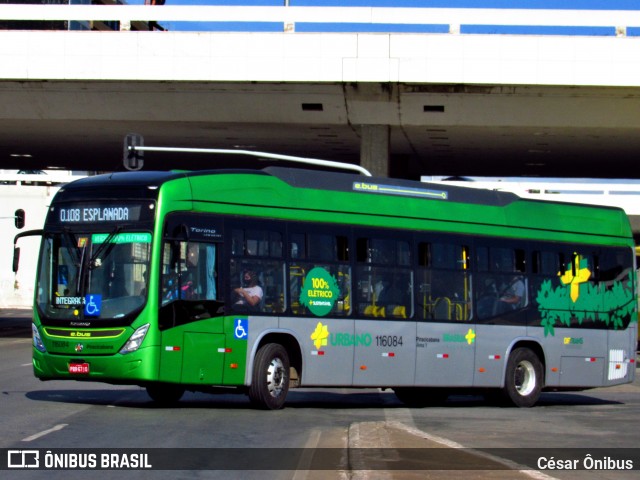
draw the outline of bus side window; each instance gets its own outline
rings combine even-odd
[[[614,281],[624,279],[633,268],[633,257],[631,253],[623,249],[614,248],[616,249],[603,250],[599,255],[594,255],[593,264],[594,262],[593,273],[596,280],[606,283],[609,288]]]
[[[317,268],[324,270],[326,275],[333,277],[339,293],[333,302],[331,316],[348,316],[351,312],[351,270],[349,262],[349,236],[331,233],[297,232],[289,234],[289,246],[290,262],[288,266],[289,284],[289,303],[292,314],[297,315],[311,315],[308,306],[304,304],[303,288],[309,272]]]
[[[411,318],[413,314],[413,272],[410,266],[410,253],[409,242],[403,240],[360,237],[356,242],[356,248],[358,287],[358,313],[366,317],[385,318]]]
[[[289,253],[290,257],[289,270],[289,282],[290,304],[293,313],[297,314],[301,312],[302,308],[299,300],[302,286],[302,281],[306,275],[304,268],[300,264],[300,260],[306,259],[306,239],[304,234],[298,233],[292,233],[289,239]]]
[[[189,300],[216,300],[218,295],[216,258],[217,246],[209,243],[176,241],[169,241],[164,244],[161,285],[162,305],[176,299]]]
[[[284,252],[283,238],[281,233],[270,229],[253,228],[248,229],[236,228],[232,230],[232,256],[230,266],[230,304],[232,309],[240,311],[271,313],[282,313],[285,307]]]
[[[163,248],[161,280],[161,304],[164,305],[178,298],[178,276],[179,254],[179,242],[165,242]]]
[[[215,244],[196,242],[188,242],[186,249],[185,269],[182,273],[182,298],[194,300],[218,300],[217,271],[216,257],[217,247]]]
[[[453,242],[449,243],[439,242],[419,242],[418,247],[418,259],[419,267],[418,274],[420,287],[418,292],[419,318],[425,320],[443,320],[466,321],[471,318],[470,307],[470,295],[471,291],[469,273],[469,247]]]
[[[508,247],[483,247],[477,247],[478,262],[479,268],[476,307],[479,319],[486,319],[525,307],[528,303],[528,291],[526,274],[526,255],[524,249]]]

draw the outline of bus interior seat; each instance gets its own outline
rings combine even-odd
[[[450,320],[452,316],[452,307],[451,300],[446,297],[440,297],[435,300],[433,312],[435,319],[445,319]]]

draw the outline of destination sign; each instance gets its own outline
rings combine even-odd
[[[152,237],[150,233],[131,233],[127,232],[118,234],[112,238],[110,242],[118,244],[133,243],[151,243]],[[109,235],[107,234],[93,234],[92,237],[92,243],[102,243],[108,239]]]
[[[120,203],[118,204],[93,204],[81,205],[75,204],[71,205],[57,206],[53,208],[49,215],[49,221],[62,224],[95,224],[112,223],[135,222],[143,220],[152,220],[154,211],[154,203],[146,205],[131,203]]]
[[[81,222],[125,221],[129,220],[129,215],[130,209],[127,207],[107,207],[101,208],[96,207],[92,208],[88,208],[60,209],[60,222]]]

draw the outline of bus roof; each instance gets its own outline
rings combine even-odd
[[[547,232],[532,235],[537,238],[556,238],[563,241],[562,233],[577,233],[593,237],[605,237],[632,238],[631,227],[624,211],[618,208],[523,199],[513,193],[379,177],[369,177],[353,174],[271,166],[261,170],[216,170],[159,172],[155,171],[119,172],[85,178],[68,184],[56,197],[56,201],[70,201],[80,193],[95,198],[107,198],[106,192],[114,188],[124,197],[126,191],[139,192],[134,197],[152,197],[162,185],[181,179],[189,183],[195,210],[199,202],[254,206],[257,210],[252,215],[279,218],[296,218],[338,223],[335,215],[341,215],[339,223],[407,228],[431,228],[441,232],[451,231],[489,234],[484,227],[502,227],[503,231],[495,231],[496,235],[512,237],[529,237],[525,231]],[[225,207],[220,212],[238,214],[238,208]],[[418,226],[418,221],[431,221],[429,226]]]

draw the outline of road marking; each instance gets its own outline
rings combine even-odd
[[[292,480],[304,480],[308,478],[310,473],[309,469],[313,456],[314,449],[317,448],[321,435],[321,431],[317,428],[313,428],[310,433],[308,438],[303,448],[303,452],[296,468],[296,471]]]
[[[510,469],[536,480],[558,480],[557,478],[548,475],[536,470],[531,470],[524,466],[510,460],[477,450],[473,448],[468,448],[454,441],[428,433],[416,427],[409,409],[385,409],[385,423],[389,426],[401,429],[412,435],[417,436],[453,449],[464,449],[469,451],[476,455],[501,464],[506,466]]]
[[[58,431],[69,425],[67,424],[59,424],[51,428],[22,439],[23,442],[29,442],[35,440],[53,432]]]
[[[3,338],[1,342],[3,346],[10,345],[25,344],[29,344],[32,342],[31,338],[25,338],[23,339],[18,339],[7,341],[6,342]]]
[[[22,367],[33,366],[33,363],[31,362],[29,363],[21,364],[20,366]]]
[[[348,434],[348,441],[350,478],[354,480],[393,480],[393,473],[390,471],[358,469],[358,466],[364,465],[363,452],[368,448],[375,448],[390,449],[392,446],[387,432],[385,428],[387,421],[383,422],[363,422],[353,423],[349,425]],[[390,458],[394,460],[394,452],[390,451]]]

